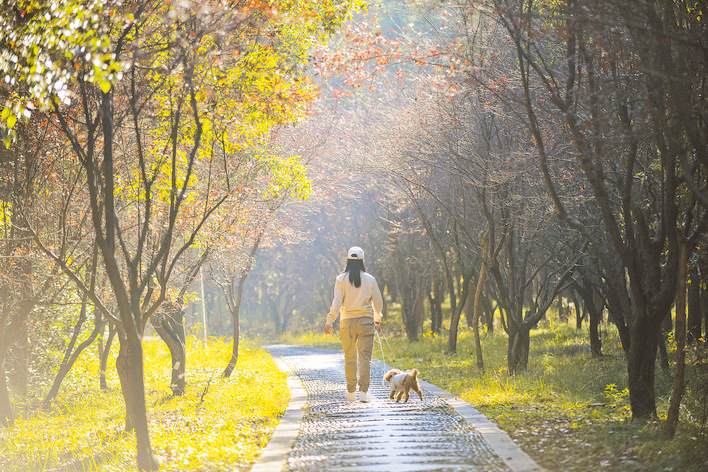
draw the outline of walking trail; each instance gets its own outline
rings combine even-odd
[[[421,380],[422,402],[414,392],[407,403],[389,400],[389,386],[383,383],[383,373],[392,367],[375,360],[372,369],[369,393],[373,400],[369,403],[345,401],[344,361],[342,352],[295,346],[274,345],[266,347],[283,371],[288,372],[288,385],[291,391],[291,401],[269,443],[251,472],[299,471],[406,472],[424,471],[428,472],[467,471],[492,472],[544,472],[541,468],[500,430],[471,405],[435,386]]]

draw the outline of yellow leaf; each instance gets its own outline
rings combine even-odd
[[[108,93],[111,87],[111,83],[108,81],[102,79],[98,79],[99,85],[103,93]]]
[[[10,114],[7,119],[7,125],[8,129],[12,129],[14,126],[17,120],[17,118],[14,114]]]

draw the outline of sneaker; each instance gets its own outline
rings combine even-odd
[[[368,394],[367,392],[360,392],[359,400],[362,402],[366,403],[371,402],[371,398]]]
[[[356,401],[356,396],[355,392],[347,392],[345,395],[346,399],[349,401]]]

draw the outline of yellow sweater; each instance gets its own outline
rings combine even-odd
[[[361,272],[361,283],[360,287],[355,287],[350,281],[346,272],[337,276],[334,289],[334,297],[327,317],[326,322],[332,324],[336,319],[338,315],[341,315],[341,319],[348,319],[368,316],[373,317],[375,322],[380,322],[382,315],[381,311],[383,307],[382,295],[374,277],[366,272]]]

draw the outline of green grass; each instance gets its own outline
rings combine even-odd
[[[190,337],[187,350],[187,391],[182,397],[173,397],[169,389],[170,359],[166,346],[159,340],[144,342],[146,364],[145,373],[148,414],[152,445],[161,462],[162,470],[248,470],[267,442],[289,401],[285,374],[280,372],[265,351],[242,342],[238,364],[230,379],[221,379],[220,374],[230,357],[231,343],[215,339],[206,345]],[[101,392],[98,383],[98,360],[93,353],[86,351],[65,381],[57,401],[50,411],[33,410],[30,406],[19,404],[21,416],[9,429],[0,428],[0,471],[34,471],[73,467],[79,470],[98,470],[113,471],[136,470],[134,435],[123,433],[125,409],[115,369],[109,369],[110,392]]]
[[[674,440],[666,441],[659,439],[670,395],[672,378],[657,368],[656,392],[659,418],[651,421],[632,421],[628,403],[626,361],[612,327],[603,327],[603,359],[591,359],[587,331],[556,323],[552,328],[546,321],[545,328],[532,331],[531,349],[528,371],[510,377],[506,365],[506,336],[502,333],[482,336],[485,373],[481,374],[477,368],[471,331],[463,330],[459,335],[456,356],[446,355],[447,336],[423,335],[417,343],[411,343],[391,329],[383,328],[393,352],[383,343],[387,363],[406,369],[419,368],[422,378],[447,390],[471,403],[511,436],[538,464],[550,471],[678,471],[695,472],[708,470],[708,436],[700,424],[708,375],[704,353],[693,352],[688,372],[689,386],[683,404],[678,432]],[[330,346],[337,338],[312,333],[299,341],[306,344]],[[381,358],[378,342],[374,354]]]

